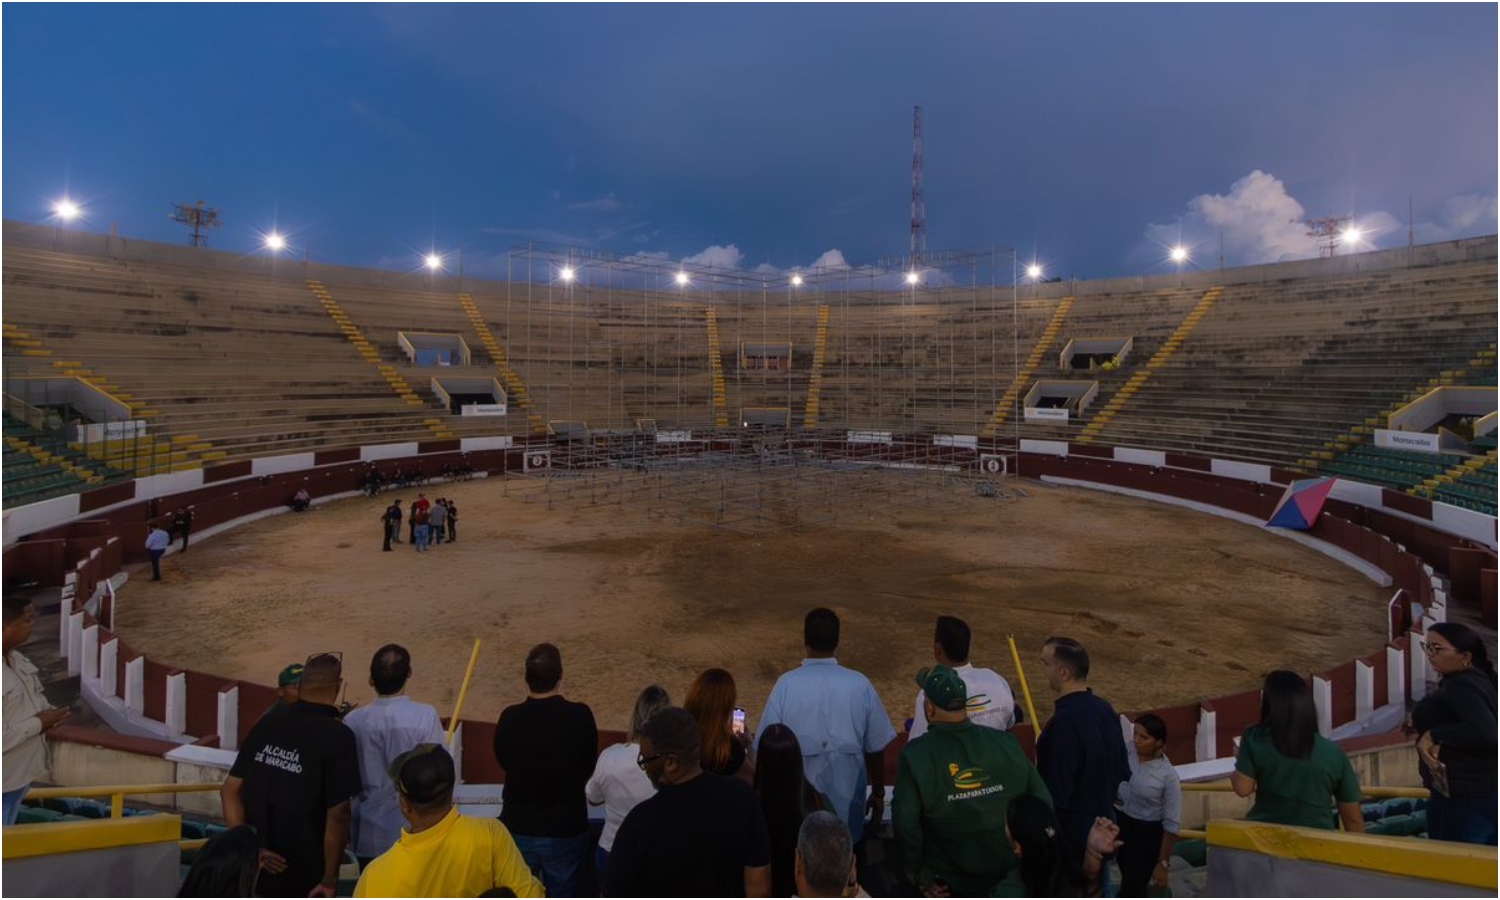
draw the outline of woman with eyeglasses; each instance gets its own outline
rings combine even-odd
[[[1423,647],[1431,666],[1441,677],[1438,689],[1417,703],[1410,719],[1416,734],[1422,783],[1432,791],[1428,809],[1428,835],[1434,839],[1480,844],[1497,845],[1497,764],[1496,672],[1481,638],[1473,629],[1458,623],[1441,623],[1430,626]]]
[[[1280,670],[1268,674],[1263,685],[1260,723],[1245,729],[1231,781],[1233,789],[1240,797],[1256,796],[1247,820],[1333,830],[1335,820],[1329,811],[1336,805],[1345,831],[1364,832],[1365,828],[1359,801],[1362,796],[1358,779],[1346,754],[1337,745],[1318,734],[1316,709],[1309,684],[1295,672]]]

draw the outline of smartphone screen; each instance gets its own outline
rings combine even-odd
[[[746,710],[741,707],[735,707],[732,712],[731,727],[734,734],[744,734],[746,730]]]

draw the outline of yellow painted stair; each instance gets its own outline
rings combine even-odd
[[[13,449],[31,456],[43,464],[55,467],[71,474],[89,484],[99,484],[105,480],[103,476],[84,466],[80,465],[21,438],[5,435],[4,442]]]
[[[830,310],[828,304],[820,304],[818,311],[814,353],[809,379],[808,397],[804,415],[804,428],[812,429],[817,428],[820,410],[820,395],[823,379],[823,370],[825,362]]]
[[[461,306],[489,356],[499,370],[508,395],[508,400],[518,408],[527,411],[528,429],[535,434],[548,434],[548,424],[534,409],[527,389],[519,374],[512,368],[504,351],[496,339],[470,293],[458,293],[458,298]]]
[[[1352,447],[1370,440],[1375,429],[1389,427],[1389,416],[1438,387],[1460,385],[1473,370],[1493,370],[1496,361],[1497,343],[1491,343],[1467,362],[1464,368],[1443,371],[1436,377],[1430,378],[1424,383],[1415,387],[1376,416],[1368,417],[1361,424],[1353,426],[1344,434],[1325,443],[1322,448],[1311,452],[1308,457],[1299,460],[1300,468],[1310,471],[1319,468],[1324,462],[1331,461]]]
[[[1070,296],[1061,301],[1027,360],[1017,373],[1015,379],[999,400],[990,420],[980,432],[984,437],[994,437],[1007,419],[1017,399],[1032,375],[1041,364],[1048,350],[1055,340],[1074,302],[1074,298]]]
[[[416,392],[396,367],[381,361],[379,353],[322,283],[318,280],[308,279],[306,285],[356,350],[360,357],[376,369],[392,390],[408,407],[423,407],[428,405]],[[439,439],[451,439],[455,435],[441,424],[433,424],[430,419],[423,423]]]
[[[1426,479],[1420,484],[1408,489],[1407,493],[1431,498],[1435,497],[1439,488],[1456,483],[1465,476],[1495,464],[1498,452],[1492,450],[1481,456],[1470,457],[1437,476]]]
[[[108,445],[116,442],[69,445],[74,449],[122,471],[132,471],[141,476],[201,468],[205,458],[221,458],[226,454],[219,452],[213,457],[212,444],[206,441],[197,441],[194,435],[194,442],[185,449],[173,449],[171,443],[164,443],[165,453],[151,453],[144,464],[138,464],[142,457],[138,455],[132,456],[130,464],[115,466],[110,462]],[[53,359],[52,364],[59,377],[73,377],[124,406],[134,419],[152,419],[160,416],[160,412],[135,398],[87,367],[82,361]],[[4,323],[0,330],[6,343],[23,347],[27,356],[52,357],[52,351],[44,348],[40,339],[10,323]],[[90,476],[102,481],[103,477],[90,472]],[[152,438],[137,438],[139,440],[155,442]],[[99,482],[84,478],[91,483]]]
[[[1154,372],[1164,366],[1178,350],[1197,325],[1208,313],[1222,294],[1224,288],[1216,286],[1207,291],[1163,344],[1141,369],[1136,370],[1125,384],[1116,391],[1104,408],[1094,415],[1078,436],[1079,442],[1091,442],[1146,383]]]
[[[727,394],[724,375],[716,311],[710,306],[706,311],[707,330],[709,343],[710,365],[713,384],[712,406],[715,424],[717,428],[727,428],[729,424],[727,413]]]

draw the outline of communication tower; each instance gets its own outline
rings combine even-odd
[[[1308,235],[1317,239],[1321,258],[1329,258],[1336,255],[1337,248],[1344,236],[1352,217],[1348,215],[1311,219],[1307,221]]]
[[[911,217],[911,243],[910,250],[912,267],[917,267],[926,249],[926,234],[925,203],[923,189],[923,140],[922,107],[917,105],[914,110]]]
[[[203,229],[220,227],[218,209],[205,207],[205,203],[199,199],[195,205],[185,204],[173,204],[173,213],[169,215],[170,219],[184,225],[190,225],[193,230],[190,240],[193,247],[207,246],[207,236],[203,233]]]

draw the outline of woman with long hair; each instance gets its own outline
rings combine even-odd
[[[1119,818],[1120,835],[1124,845],[1116,859],[1121,872],[1120,897],[1147,897],[1148,883],[1158,888],[1168,888],[1171,856],[1178,837],[1181,812],[1181,794],[1180,781],[1175,768],[1164,755],[1167,730],[1164,720],[1153,714],[1144,714],[1135,720],[1133,739],[1139,762],[1129,781],[1122,784],[1120,795],[1123,805]]]
[[[1295,672],[1280,670],[1268,674],[1263,685],[1260,723],[1245,729],[1230,784],[1240,797],[1256,796],[1248,820],[1333,830],[1334,818],[1330,811],[1336,805],[1345,830],[1363,833],[1365,827],[1359,803],[1361,795],[1358,779],[1344,751],[1318,733],[1316,709],[1309,684]]]
[[[187,898],[252,897],[260,869],[260,845],[255,829],[248,825],[240,825],[214,836],[203,846],[179,889],[177,896]]]
[[[596,871],[601,885],[615,835],[627,815],[635,806],[655,793],[649,778],[638,764],[641,727],[657,712],[672,705],[665,688],[653,684],[645,688],[638,696],[631,719],[626,742],[608,747],[598,757],[595,770],[586,787],[586,798],[591,805],[605,806],[605,823],[599,839],[595,857]]]
[[[823,799],[804,776],[802,750],[795,733],[785,724],[776,724],[768,727],[762,735],[757,750],[754,783],[770,836],[772,868],[772,896],[789,897],[797,893],[794,871],[798,834],[805,816],[825,806]]]
[[[1429,627],[1423,646],[1430,665],[1441,677],[1438,689],[1416,704],[1410,723],[1416,734],[1422,783],[1432,791],[1427,812],[1430,838],[1494,846],[1497,841],[1497,764],[1496,672],[1481,638],[1473,629],[1458,623],[1439,623]]]
[[[750,755],[748,740],[744,733],[736,734],[732,722],[736,699],[736,687],[732,675],[724,669],[710,668],[699,674],[692,683],[683,706],[698,722],[702,736],[701,756],[703,769],[720,775],[735,776],[749,783],[754,784],[754,762]]]
[[[1011,800],[1006,811],[1006,834],[1018,863],[990,896],[1059,897],[1102,896],[1104,858],[1120,849],[1119,828],[1108,819],[1098,817],[1088,835],[1083,863],[1079,864],[1075,851],[1063,838],[1061,826],[1052,807],[1045,801],[1031,794],[1022,794]]]

